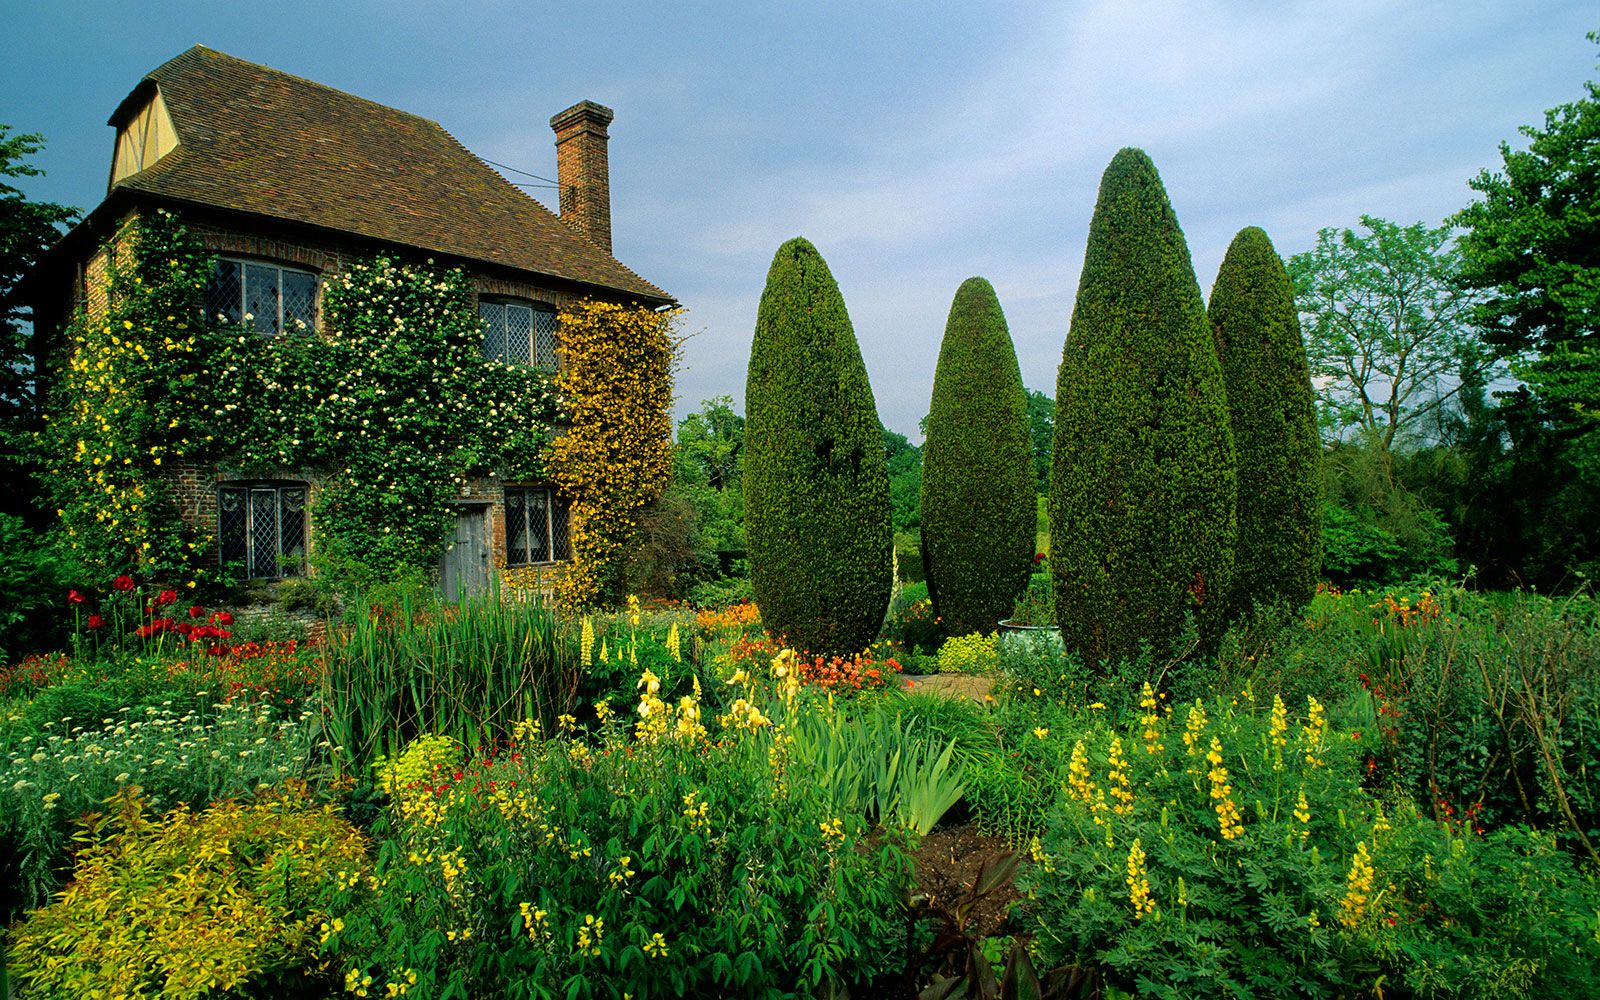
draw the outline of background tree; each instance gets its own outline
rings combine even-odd
[[[920,527],[920,495],[923,470],[923,448],[910,443],[907,437],[884,426],[882,430],[891,503],[891,519],[895,535],[914,532]]]
[[[1252,602],[1304,605],[1314,596],[1322,562],[1322,457],[1309,370],[1289,276],[1265,231],[1250,226],[1236,234],[1222,262],[1207,309],[1222,369],[1238,462],[1238,538],[1234,587],[1236,609],[1246,611]]]
[[[1501,143],[1503,172],[1482,171],[1469,185],[1483,196],[1454,219],[1466,230],[1461,240],[1461,283],[1484,294],[1472,315],[1486,339],[1504,356],[1515,359],[1514,373],[1529,385],[1542,416],[1550,421],[1581,475],[1600,486],[1600,85],[1589,80],[1584,98],[1546,111],[1543,129],[1527,125],[1519,131],[1530,141],[1526,151]],[[1600,45],[1600,32],[1587,37]]]
[[[1405,227],[1364,214],[1361,233],[1348,229],[1322,228],[1312,250],[1293,256],[1288,263],[1304,328],[1311,374],[1318,381],[1323,427],[1336,439],[1353,430],[1370,438],[1387,456],[1400,435],[1424,425],[1457,392],[1461,376],[1480,373],[1491,361],[1467,322],[1473,300],[1456,283],[1461,255],[1451,240],[1451,226],[1431,228],[1420,222]]]
[[[1041,391],[1029,389],[1027,393],[1028,417],[1036,477],[1036,492],[1041,495],[1048,495],[1054,426],[1055,400]]]
[[[807,241],[799,237],[783,244],[775,254],[759,306],[747,379],[744,466],[745,527],[752,583],[766,628],[798,647],[819,653],[858,651],[872,641],[882,623],[892,584],[890,505],[882,432],[867,374],[842,296],[819,252]]]
[[[998,621],[1009,616],[1015,599],[1027,581],[1032,564],[1036,510],[1035,476],[1026,396],[1015,351],[998,298],[987,279],[968,278],[957,290],[950,310],[934,378],[927,429],[921,497],[922,555],[934,611],[950,636],[992,631]]]
[[[61,226],[77,219],[77,210],[53,203],[30,201],[20,189],[0,179],[0,480],[8,484],[0,510],[17,515],[32,513],[29,452],[33,433],[39,428],[33,385],[34,361],[28,310],[12,298],[22,277],[34,268],[41,254],[61,236]],[[37,134],[10,134],[12,127],[0,123],[0,178],[40,177],[41,171],[26,161],[40,151],[44,140]]]
[[[1234,563],[1236,485],[1235,456],[1221,371],[1187,246],[1155,167],[1142,150],[1123,149],[1103,174],[1058,382],[1049,512],[1056,611],[1066,645],[1092,662],[1137,655],[1144,643],[1163,651],[1176,642],[1191,611],[1204,638],[1217,636],[1225,624]]]

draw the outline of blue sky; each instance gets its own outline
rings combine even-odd
[[[932,3],[405,3],[7,2],[5,59],[0,60],[0,121],[47,137],[43,177],[23,185],[31,196],[89,208],[103,197],[113,138],[104,120],[144,73],[196,42],[432,118],[482,157],[551,177],[555,166],[548,116],[585,97],[616,109],[610,150],[616,254],[684,303],[687,340],[677,386],[680,415],[716,393],[741,399],[755,313],[771,254],[788,237],[804,234],[824,253],[848,303],[884,422],[916,439],[951,298],[962,280],[977,273],[996,285],[1028,385],[1052,394],[1100,173],[1120,146],[1143,146],[1161,170],[1206,291],[1235,231],[1260,224],[1285,256],[1309,248],[1321,226],[1355,226],[1362,213],[1435,224],[1472,198],[1466,182],[1547,108],[1578,98],[1600,51],[1583,36],[1600,25],[1592,0],[1397,2],[1106,0],[1036,4]],[[552,191],[531,191],[554,208]]]

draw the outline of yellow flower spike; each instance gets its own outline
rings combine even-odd
[[[1146,856],[1142,848],[1142,839],[1135,839],[1130,848],[1126,864],[1127,875],[1125,881],[1129,889],[1129,896],[1136,920],[1142,920],[1145,915],[1156,913],[1156,905],[1150,894],[1150,886],[1146,876],[1145,865]]]

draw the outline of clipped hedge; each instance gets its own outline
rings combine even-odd
[[[1143,643],[1163,651],[1179,639],[1191,611],[1203,638],[1217,637],[1225,626],[1233,571],[1236,518],[1235,456],[1221,372],[1186,243],[1156,170],[1144,151],[1120,150],[1103,175],[1059,376],[1049,511],[1056,610],[1066,646],[1091,662],[1137,655]]]
[[[1015,596],[1026,583],[1032,564],[1036,521],[1034,465],[1027,402],[1016,354],[998,298],[988,280],[973,276],[960,285],[952,303],[936,369],[927,424],[921,497],[922,556],[934,609],[950,636],[992,630],[998,620],[1009,616]]]
[[[1265,231],[1251,226],[1237,233],[1222,262],[1207,311],[1223,372],[1238,463],[1238,537],[1234,583],[1234,607],[1243,612],[1252,602],[1306,605],[1314,594],[1321,573],[1323,484],[1322,456],[1307,358],[1288,274]]]
[[[854,652],[870,644],[882,623],[892,585],[892,539],[887,472],[880,425],[866,370],[843,299],[822,257],[808,241],[798,237],[783,244],[775,255],[759,307],[747,380],[744,476],[745,526],[752,583],[766,628],[796,646],[815,652]]]

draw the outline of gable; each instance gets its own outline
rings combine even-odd
[[[112,185],[153,165],[178,145],[178,138],[164,100],[158,87],[152,89],[150,98],[120,125],[114,152],[111,174]]]

